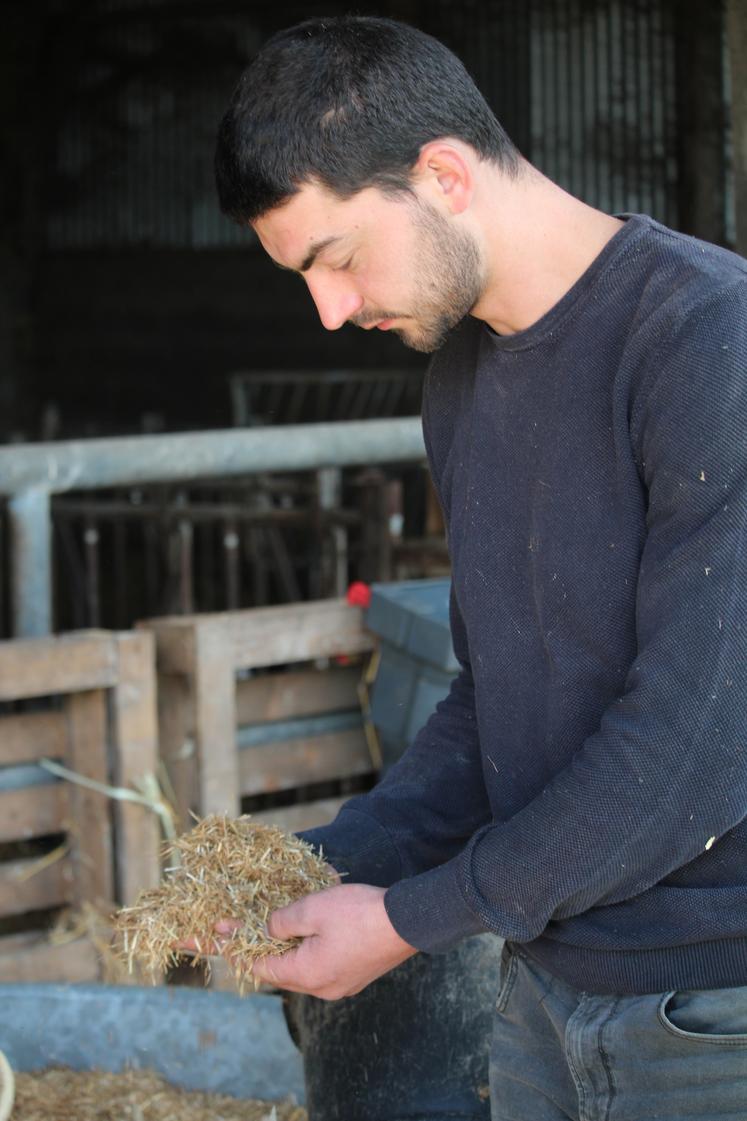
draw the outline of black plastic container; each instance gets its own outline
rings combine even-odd
[[[415,956],[356,995],[333,1003],[290,993],[285,998],[286,1016],[291,1034],[303,1054],[307,1105],[310,1121],[489,1121],[488,1062],[492,1015],[497,991],[502,942],[489,934],[468,939],[446,954]]]

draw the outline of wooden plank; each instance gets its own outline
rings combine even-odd
[[[145,630],[153,633],[156,643],[156,663],[158,673],[190,673],[194,662],[195,622],[200,619],[210,617],[209,615],[169,616],[139,621],[135,626],[135,630]]]
[[[12,700],[107,687],[116,682],[116,654],[110,637],[106,632],[88,631],[47,638],[21,639],[0,642],[0,700]]]
[[[239,771],[240,791],[243,796],[288,789],[317,782],[371,773],[374,769],[362,727],[359,728],[249,747],[239,752]]]
[[[236,669],[297,663],[317,658],[366,652],[373,648],[372,636],[363,629],[363,614],[361,608],[349,606],[344,599],[331,599],[230,613],[226,617]]]
[[[104,794],[71,781],[70,786],[70,833],[73,839],[72,854],[76,886],[76,902],[80,904],[85,901],[109,903],[114,895],[113,873],[112,831],[109,798]],[[66,699],[69,741],[67,764],[76,773],[101,783],[108,783],[106,694],[102,689],[73,694]]]
[[[238,726],[301,716],[310,716],[327,712],[342,711],[358,706],[358,686],[361,676],[361,667],[355,665],[342,667],[332,666],[327,670],[309,669],[289,672],[261,674],[249,679],[236,682],[236,712]]]
[[[323,657],[366,652],[373,648],[373,637],[364,630],[362,609],[349,605],[341,598],[238,611],[185,616],[173,616],[144,621],[137,626],[152,630],[156,634],[158,670],[191,674],[196,656],[197,629],[204,626],[224,628],[229,638],[235,668],[251,668],[301,662]]]
[[[73,871],[69,857],[64,857],[45,867],[40,865],[39,859],[27,859],[15,861],[0,862],[0,915],[6,917],[36,910],[44,910],[62,906],[72,902],[74,894]]]
[[[225,813],[236,817],[240,812],[238,757],[236,741],[235,676],[231,650],[223,623],[214,620],[197,627],[193,678],[195,725],[195,740],[197,749],[200,814]]]
[[[194,725],[194,699],[191,692],[189,679],[183,675],[165,672],[159,673],[157,695],[159,748],[169,781],[173,789],[178,831],[185,831],[193,824],[189,810],[198,810],[198,792],[196,746],[192,729]]]
[[[100,977],[100,968],[96,951],[87,939],[80,939],[61,945],[54,945],[42,934],[24,934],[0,937],[0,983],[27,982],[61,982],[76,983],[98,981]]]
[[[152,634],[142,631],[137,633],[125,633],[115,636],[119,657],[119,679],[112,692],[112,714],[115,780],[118,785],[127,788],[136,787],[147,776],[158,777],[158,736],[155,689],[154,638]],[[129,802],[117,802],[114,806],[116,829],[117,897],[124,906],[133,903],[140,890],[157,886],[160,876],[161,828],[157,814],[146,807]]]
[[[9,842],[63,832],[66,828],[69,815],[69,790],[65,783],[51,783],[15,791],[0,792],[0,842]]]
[[[316,800],[318,801],[261,811],[252,815],[253,820],[269,824],[274,824],[287,831],[294,832],[328,824],[334,819],[341,806],[349,799],[345,797]]]
[[[55,758],[60,756],[65,752],[66,736],[66,723],[62,713],[51,711],[4,716],[0,718],[0,765],[9,765],[36,761],[43,757]]]

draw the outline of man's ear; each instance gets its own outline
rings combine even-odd
[[[423,146],[413,170],[414,176],[420,187],[432,203],[440,207],[445,207],[454,215],[464,212],[470,205],[474,192],[474,175],[471,158],[464,149],[465,145],[440,139]]]

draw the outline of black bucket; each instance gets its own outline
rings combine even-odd
[[[285,995],[286,1017],[291,1034],[303,1056],[309,1121],[489,1121],[488,1060],[493,1011],[498,987],[502,941],[490,934],[469,938],[445,955],[416,955],[355,996],[332,1002],[294,994]]]

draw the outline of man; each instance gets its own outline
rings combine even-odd
[[[495,1119],[745,1118],[747,1114],[747,697],[745,545],[747,514],[747,263],[733,254],[672,232],[644,216],[607,216],[563,192],[520,157],[456,58],[428,35],[385,19],[347,18],[309,21],[273,37],[243,76],[220,129],[215,167],[222,209],[255,232],[275,264],[301,274],[328,330],[345,324],[395,331],[409,347],[434,352],[425,388],[423,419],[430,464],[446,517],[453,571],[452,634],[462,673],[404,757],[372,792],[349,801],[331,826],[305,834],[345,876],[344,882],[275,913],[268,924],[275,937],[303,936],[302,945],[254,970],[284,988],[332,999],[352,994],[417,951],[438,952],[477,932],[493,931],[507,940],[493,1046],[491,1105]]]

